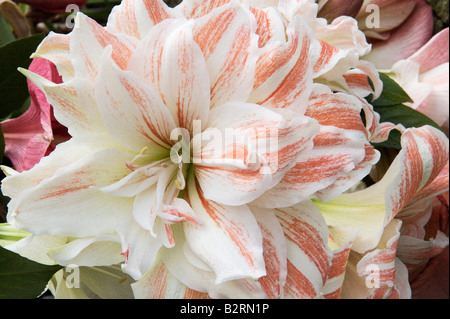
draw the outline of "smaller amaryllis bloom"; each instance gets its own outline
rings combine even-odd
[[[46,0],[15,0],[16,2],[29,4],[31,6],[44,11],[53,13],[64,12],[65,12],[67,7],[70,5],[76,5],[80,7],[85,5],[87,1],[88,0],[54,0],[50,1]]]
[[[413,54],[426,44],[433,35],[434,23],[432,8],[425,0],[399,0],[385,1],[372,0],[365,2],[360,12],[356,18],[359,22],[361,29],[364,31],[372,45],[372,50],[364,59],[370,61],[379,69],[389,70],[395,62],[407,58]]]
[[[41,158],[48,154],[54,149],[55,145],[70,138],[65,127],[62,126],[54,117],[51,105],[47,101],[45,94],[34,84],[28,80],[29,91],[31,99],[31,103],[29,109],[23,114],[17,118],[6,120],[1,123],[2,130],[5,138],[5,154],[11,161],[15,169],[19,172],[30,169],[39,162]],[[61,79],[54,64],[47,60],[35,58],[28,69],[33,72],[55,83],[61,83]]]
[[[407,129],[402,136],[402,149],[382,179],[371,187],[352,193],[344,194],[327,203],[313,201],[322,213],[330,230],[330,247],[335,247],[333,260],[337,260],[335,266],[341,269],[326,286],[326,293],[332,296],[341,292],[343,297],[366,298],[407,298],[411,296],[408,275],[439,253],[448,245],[448,239],[445,234],[437,230],[429,231],[429,238],[425,237],[426,224],[430,220],[431,212],[430,208],[436,197],[448,190],[448,155],[449,149],[448,138],[441,132],[434,128],[426,126],[421,128]],[[335,284],[340,280],[342,286]]]
[[[449,29],[446,28],[433,37],[425,46],[406,59],[396,62],[392,68],[392,76],[410,96],[414,102],[406,104],[429,117],[442,127],[447,134],[449,129],[449,53],[448,49],[449,39]]]

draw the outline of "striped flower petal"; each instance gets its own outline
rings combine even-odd
[[[250,207],[260,227],[263,238],[263,253],[267,275],[260,278],[258,281],[267,298],[272,299],[278,299],[283,297],[287,274],[287,255],[286,242],[282,228],[276,217],[274,210],[266,209],[255,207]]]
[[[325,299],[339,299],[341,295],[342,287],[346,276],[348,261],[351,250],[357,231],[349,228],[349,234],[335,233],[332,227],[331,229],[328,244],[332,251],[333,256],[332,258],[330,267],[327,273],[327,277],[326,282],[322,289],[322,294]]]
[[[349,261],[348,269],[342,290],[342,298],[358,299],[362,298],[366,299],[408,299],[412,296],[408,281],[407,269],[403,264],[396,256],[400,232],[401,222],[398,220],[394,220],[388,224],[376,248],[372,251],[364,255],[352,252]]]
[[[140,280],[132,284],[133,294],[136,299],[209,299],[208,294],[199,292],[189,288],[175,278],[162,261],[161,259],[154,263],[153,267],[148,270]]]
[[[194,210],[202,225],[184,224],[186,239],[193,252],[213,270],[216,276],[215,283],[219,284],[230,280],[250,278],[257,279],[266,274],[263,255],[262,236],[256,220],[247,206],[238,206],[234,207],[221,205],[205,198],[201,189],[194,179],[190,178],[188,182],[188,201]]]
[[[230,137],[223,141],[221,135],[213,141],[219,150],[214,157],[201,155],[207,158],[196,166],[196,174],[206,198],[228,205],[236,205],[248,203],[256,198],[273,186],[282,178],[285,172],[293,166],[298,155],[302,152],[310,149],[311,140],[317,131],[317,124],[309,118],[301,116],[287,110],[274,111],[254,104],[245,103],[221,105],[212,110],[208,126],[219,130],[225,134],[231,129]],[[210,143],[205,143],[204,152],[208,150]],[[207,163],[208,159],[215,160],[212,166]],[[202,134],[207,135],[208,129]]]
[[[278,219],[285,233],[287,248],[287,276],[284,294],[285,298],[303,298],[310,299],[319,297],[323,286],[325,283],[328,271],[331,264],[332,254],[327,244],[328,238],[328,229],[322,216],[315,206],[309,200],[292,207],[275,210]]]
[[[296,18],[288,27],[286,31],[287,42],[277,41],[263,48],[263,50],[257,62],[255,80],[252,93],[248,101],[273,108],[288,108],[303,114],[306,110],[308,98],[311,92],[312,84],[312,70],[309,52],[311,45],[311,34],[308,27],[300,18]]]
[[[257,200],[255,204],[267,207],[286,207],[294,205],[314,195],[325,201],[337,196],[352,187],[370,172],[372,165],[378,161],[380,154],[370,146],[366,137],[367,132],[360,118],[361,104],[357,98],[344,94],[334,94],[326,87],[318,85],[311,96],[306,114],[320,122],[320,131],[314,138],[314,147],[309,151],[300,153],[295,165],[286,172],[283,179],[263,196]]]
[[[382,180],[370,187],[358,192],[342,195],[327,203],[315,202],[319,209],[323,213],[328,225],[336,228],[352,226],[361,228],[361,232],[357,236],[353,248],[357,252],[362,253],[375,247],[379,241],[384,227],[423,190],[433,183],[447,163],[448,159],[448,138],[441,132],[429,126],[425,126],[421,128],[408,129],[402,136],[402,150],[396,158]]]
[[[211,95],[211,107],[217,106],[229,102],[238,102],[247,101],[253,86],[255,70],[255,63],[257,59],[258,37],[255,33],[256,29],[256,24],[252,15],[247,11],[241,8],[236,4],[231,4],[220,7],[206,15],[195,20],[193,32],[195,41],[200,47],[206,61],[210,78]]]
[[[183,285],[189,287],[183,297],[188,298],[192,295],[202,298],[206,297],[223,299],[226,298],[250,299],[263,298],[264,294],[259,283],[252,279],[246,279],[232,280],[221,283],[217,283],[217,278],[215,273],[209,267],[203,265],[199,267],[198,261],[192,264],[192,254],[195,254],[183,233],[183,227],[174,227],[174,234],[175,240],[178,244],[169,250],[168,249],[162,250],[161,258],[165,266],[170,272],[179,282],[179,289],[184,289]],[[193,294],[190,289],[194,290],[198,294]],[[195,258],[201,257],[196,254]]]
[[[135,73],[149,85],[153,86],[161,96],[162,100],[172,115],[177,126],[184,128],[191,132],[193,128],[193,121],[199,120],[206,124],[210,103],[210,95],[209,88],[210,84],[208,70],[202,53],[198,45],[194,42],[192,32],[193,23],[187,23],[183,20],[167,20],[152,29],[140,43],[135,52],[129,64],[129,69]],[[179,54],[183,54],[183,59],[179,59]]]
[[[70,37],[70,44],[72,48],[78,48],[75,50],[71,50],[71,58],[75,73],[75,77],[79,77],[93,82],[98,74],[100,67],[104,49],[108,46],[112,46],[112,58],[118,67],[125,70],[135,48],[135,42],[131,41],[125,41],[118,36],[109,32],[95,21],[82,13],[78,13],[75,20],[76,27]]]
[[[59,73],[63,78],[64,81],[70,81],[74,76],[74,71],[73,66],[71,61],[70,50],[70,35],[61,34],[52,32],[50,32],[48,36],[43,40],[36,50],[36,52],[30,57],[34,58],[36,57],[46,59],[50,61],[55,64]]]
[[[118,221],[131,207],[132,203],[131,199],[115,197],[101,192],[97,188],[113,183],[127,174],[125,163],[131,156],[114,149],[102,149],[58,170],[53,177],[46,179],[35,186],[26,189],[10,203],[8,222],[19,228],[27,229],[34,234],[45,234],[80,237],[85,236],[92,236],[112,233]],[[9,189],[7,177],[3,182],[5,190]],[[9,178],[13,182],[19,175],[14,175]],[[61,202],[65,202],[63,214],[61,211]],[[56,160],[59,158],[50,156],[49,160]],[[90,220],[89,224],[85,224],[84,220]]]
[[[167,154],[167,151],[173,143],[170,139],[171,131],[176,128],[173,118],[159,95],[150,87],[141,82],[135,74],[131,72],[121,70],[113,65],[107,49],[104,56],[101,70],[95,83],[95,91],[98,108],[102,118],[111,136],[125,147],[138,153],[145,147],[149,148],[148,154]]]
[[[138,39],[144,38],[145,36],[153,26],[165,20],[183,17],[172,9],[167,6],[163,1],[159,0],[148,1],[140,0],[123,0],[119,6],[114,7],[108,19],[107,28],[110,33],[122,33]]]

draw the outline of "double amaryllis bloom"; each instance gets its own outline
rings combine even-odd
[[[403,212],[445,191],[445,168],[448,161],[448,138],[432,127],[405,130],[390,123],[379,123],[379,116],[363,98],[370,94],[377,96],[381,91],[381,83],[372,64],[359,59],[371,50],[354,19],[345,16],[332,24],[317,18],[317,5],[312,1],[276,1],[269,6],[259,1],[209,1],[187,0],[173,10],[160,1],[123,0],[112,12],[105,28],[79,12],[74,30],[68,35],[51,33],[38,48],[34,56],[52,61],[62,77],[62,83],[56,83],[28,70],[20,70],[45,94],[58,122],[67,127],[71,137],[33,167],[20,173],[4,166],[3,193],[10,197],[8,223],[32,234],[7,248],[41,263],[86,266],[120,266],[131,279],[134,296],[138,298],[337,298],[341,295],[351,298],[352,288],[346,290],[346,285],[362,281],[357,297],[408,297],[407,269],[395,255]],[[368,175],[380,156],[370,143],[384,141],[394,127],[403,131],[402,150],[383,179],[371,187],[356,193],[344,194]],[[377,287],[363,285],[373,264],[381,271]],[[446,238],[439,237],[439,247],[445,246]]]

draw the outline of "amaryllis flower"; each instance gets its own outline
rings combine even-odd
[[[81,7],[82,6],[86,4],[87,0],[50,0],[52,1],[44,0],[16,0],[16,2],[29,4],[31,6],[47,12],[53,12],[51,13],[61,12],[65,12],[67,7],[70,5],[76,5]]]
[[[341,61],[359,61],[359,54],[349,54],[359,48],[359,34],[353,20],[348,24],[351,36],[334,46],[316,38],[316,32],[301,14],[285,11],[272,7],[263,8],[249,7],[238,1],[184,1],[178,8],[170,9],[161,1],[125,0],[113,10],[105,28],[81,13],[77,15],[75,29],[68,35],[50,33],[34,55],[54,62],[64,81],[60,85],[27,70],[21,71],[42,90],[54,108],[55,118],[68,129],[72,139],[63,143],[31,169],[21,173],[6,167],[2,188],[4,194],[10,197],[8,223],[33,234],[8,248],[37,261],[64,265],[107,266],[119,264],[134,279],[133,290],[136,297],[279,297],[310,298],[320,297],[330,269],[333,255],[328,243],[329,229],[322,215],[309,198],[315,196],[325,201],[340,195],[368,174],[380,155],[370,144],[378,119],[368,117],[365,126],[359,114],[367,106],[358,96],[333,92],[328,86],[314,82],[320,75],[336,73],[336,80],[352,69]],[[324,26],[323,33],[337,34],[338,26]]]
[[[341,195],[334,200],[324,203],[314,200],[315,204],[323,214],[331,235],[330,240],[335,247],[333,259],[337,270],[326,286],[327,294],[341,293],[343,297],[358,298],[411,298],[411,290],[408,280],[413,280],[418,273],[414,273],[431,258],[439,254],[450,242],[440,227],[427,227],[432,215],[432,209],[438,196],[448,191],[449,172],[448,167],[448,158],[449,148],[448,139],[443,133],[432,127],[426,126],[421,128],[407,129],[402,136],[402,149],[382,179],[371,187],[355,192]],[[335,283],[341,281],[342,287]]]
[[[30,108],[22,115],[16,118],[7,120],[1,123],[2,130],[5,138],[5,154],[11,161],[15,169],[20,172],[31,168],[40,161],[42,157],[49,154],[54,148],[57,143],[67,140],[71,136],[68,136],[66,128],[61,125],[54,117],[51,105],[48,103],[44,93],[37,88],[31,81],[27,81],[31,100]],[[44,77],[56,83],[60,83],[61,79],[56,69],[55,65],[47,60],[37,58],[30,65],[29,70]]]
[[[392,76],[410,96],[414,102],[407,105],[428,116],[444,129],[448,135],[449,125],[449,53],[448,49],[449,37],[449,29],[446,28],[433,37],[425,46],[406,59],[396,62],[392,68]]]

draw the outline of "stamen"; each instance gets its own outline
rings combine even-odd
[[[143,147],[138,155],[134,157],[131,161],[127,161],[125,164],[131,171],[135,171],[138,167],[139,166],[134,165],[134,163],[137,159],[141,158],[148,149],[148,147]]]
[[[177,173],[177,177],[175,181],[175,183],[177,187],[178,190],[182,190],[185,188],[186,184],[183,172],[183,165],[180,161],[179,166],[179,168]]]

